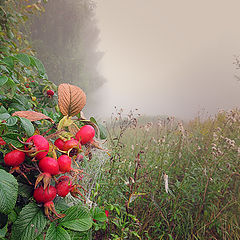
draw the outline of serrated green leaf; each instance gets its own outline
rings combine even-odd
[[[69,207],[69,206],[66,202],[65,198],[59,197],[58,197],[54,199],[54,202],[55,208],[57,212],[62,211],[64,211],[68,209]]]
[[[92,224],[92,219],[89,214],[89,213],[83,206],[77,205],[72,207],[71,207],[64,212],[67,215],[63,218],[59,220],[60,224],[61,225],[69,229],[76,231],[86,231],[91,228]]]
[[[8,81],[8,77],[6,76],[0,76],[0,86],[2,86]]]
[[[4,170],[0,169],[0,212],[5,213],[9,213],[14,207],[16,203],[18,190],[18,184],[16,179],[10,174]]]
[[[16,147],[19,148],[23,147],[23,145],[20,141],[19,143],[18,137],[20,137],[20,135],[13,133],[8,133],[10,134],[6,134],[2,136],[3,139],[7,144],[11,144]]]
[[[21,53],[14,56],[14,57],[22,63],[27,66],[30,66],[31,61],[30,60],[29,56],[27,54]]]
[[[22,117],[19,117],[21,121],[21,124],[25,131],[28,136],[32,136],[34,133],[34,127],[30,120]]]
[[[11,126],[13,126],[17,123],[18,119],[17,117],[12,117],[12,116],[8,118],[6,124],[6,125],[10,127]]]
[[[37,68],[37,69],[40,75],[41,74],[45,74],[46,70],[45,72],[45,68],[43,64],[40,60],[35,57],[31,56],[29,56],[31,61],[31,65]]]
[[[55,222],[51,223],[49,228],[48,229],[45,240],[71,240],[71,238],[67,231],[60,226],[56,226]]]
[[[30,203],[24,207],[21,211],[17,219],[14,223],[12,227],[12,231],[11,240],[32,240],[36,238],[37,236],[41,234],[46,225],[47,221],[46,217],[43,213],[42,209],[39,207],[34,203]]]

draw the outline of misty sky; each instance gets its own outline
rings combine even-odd
[[[97,0],[96,16],[100,33],[99,50],[106,52],[99,66],[99,70],[107,80],[105,85],[89,98],[95,103],[91,108],[95,116],[106,116],[114,111],[114,106],[130,109],[138,108],[140,113],[155,115],[164,114],[173,115],[184,119],[193,117],[203,109],[210,113],[216,113],[218,109],[229,109],[240,105],[240,84],[234,76],[239,73],[233,64],[235,55],[240,55],[240,0],[227,0],[183,0],[179,1],[167,0]]]

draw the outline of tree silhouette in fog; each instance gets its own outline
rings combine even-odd
[[[94,9],[94,5],[91,1],[83,0],[59,0],[57,1],[49,1],[45,6],[45,12],[38,17],[34,17],[32,20],[31,31],[33,46],[37,51],[39,57],[45,64],[49,79],[58,85],[59,83],[68,82],[77,85],[87,92],[95,89],[101,86],[105,80],[99,73],[97,69],[98,63],[104,53],[98,51],[97,47],[99,39],[99,31],[96,24]]]

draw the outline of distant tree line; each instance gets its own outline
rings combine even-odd
[[[103,53],[97,50],[97,47],[99,39],[99,30],[97,27],[94,10],[95,8],[94,2],[90,0],[49,0],[45,5],[45,12],[39,15],[38,17],[34,16],[31,21],[31,35],[33,47],[37,52],[37,57],[43,61],[46,67],[49,80],[53,81],[56,85],[65,82],[80,86],[84,91],[88,92],[98,88],[103,84],[105,80],[99,73],[97,68],[99,61],[102,57]]]

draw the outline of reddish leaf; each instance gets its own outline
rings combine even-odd
[[[14,116],[23,117],[31,121],[45,120],[48,120],[53,123],[55,122],[49,117],[41,113],[33,111],[18,111],[16,112],[15,112],[11,115]]]

